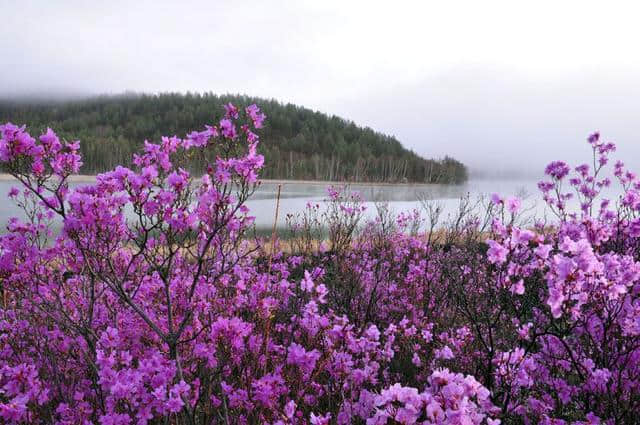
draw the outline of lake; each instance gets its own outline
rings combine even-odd
[[[472,199],[482,195],[487,196],[495,192],[503,196],[520,196],[523,200],[523,207],[528,217],[542,217],[549,214],[537,188],[537,180],[471,180],[461,185],[391,185],[369,184],[350,184],[350,190],[358,191],[366,202],[367,206],[366,216],[375,217],[376,209],[375,202],[388,202],[393,212],[410,211],[421,206],[421,199],[428,199],[439,204],[443,210],[443,218],[457,210],[460,198],[468,194]],[[326,197],[326,185],[319,183],[287,182],[282,184],[278,223],[278,227],[284,226],[287,214],[294,214],[304,210],[308,202],[322,202]],[[256,227],[261,228],[271,228],[274,221],[276,206],[277,183],[263,182],[247,204],[251,212],[256,218]],[[6,196],[12,186],[17,186],[18,182],[8,181],[0,181],[0,219],[2,229],[10,216],[23,216],[15,203]],[[88,183],[75,183],[71,186],[78,186]]]
[[[444,216],[454,213],[457,209],[461,197],[469,195],[472,199],[481,196],[486,196],[495,192],[505,196],[514,196],[518,195],[525,198],[527,207],[533,207],[537,212],[544,213],[544,206],[534,180],[473,180],[461,185],[396,185],[350,184],[348,189],[359,192],[368,208],[365,213],[368,217],[374,217],[376,212],[376,202],[387,202],[394,213],[410,211],[416,208],[421,209],[422,201],[427,199],[438,204],[442,207]],[[303,211],[308,202],[322,202],[326,197],[326,186],[321,184],[286,183],[282,186],[278,225],[284,224],[286,215]],[[277,188],[277,184],[264,183],[256,194],[257,197],[248,202],[248,206],[256,217],[256,223],[258,227],[272,226],[275,214]]]

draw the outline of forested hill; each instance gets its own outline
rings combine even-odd
[[[425,159],[404,148],[397,139],[357,125],[338,117],[328,115],[291,104],[283,104],[276,101],[235,95],[193,94],[162,94],[158,95],[134,95],[102,96],[81,100],[57,101],[0,101],[0,122],[10,121],[16,124],[27,124],[33,134],[50,126],[61,136],[68,139],[80,139],[84,160],[83,173],[91,174],[108,170],[119,164],[129,164],[132,153],[138,151],[144,140],[158,140],[163,135],[182,135],[218,120],[223,114],[222,104],[231,102],[239,106],[257,103],[267,116],[265,128],[261,131],[261,151],[265,156],[265,167],[262,173],[262,178],[386,182],[457,183],[467,180],[467,171],[464,165],[452,158],[436,159]]]

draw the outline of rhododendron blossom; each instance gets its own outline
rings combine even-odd
[[[264,158],[259,153],[259,131],[267,119],[255,104],[242,108],[227,103],[222,120],[186,134],[145,142],[129,168],[120,166],[96,177],[95,183],[71,188],[68,179],[81,168],[80,143],[63,141],[50,129],[33,138],[24,126],[0,125],[0,162],[24,187],[11,189],[8,197],[25,211],[25,219],[11,218],[0,242],[0,419],[6,424],[302,424],[635,424],[640,410],[640,181],[618,161],[611,174],[623,190],[619,199],[600,199],[602,189],[615,184],[602,173],[616,147],[594,134],[587,139],[595,161],[590,166],[551,162],[539,187],[557,221],[518,227],[521,200],[493,195],[484,215],[461,216],[446,227],[420,232],[425,221],[418,210],[392,217],[382,208],[375,220],[365,220],[362,198],[347,188],[329,187],[326,201],[309,203],[304,213],[287,216],[290,249],[281,249],[277,237],[266,242],[252,235],[253,218],[245,204],[258,185]],[[201,177],[184,165],[185,155],[198,155],[205,165]],[[579,207],[575,212],[567,206],[574,197]]]

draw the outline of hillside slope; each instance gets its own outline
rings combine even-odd
[[[467,171],[463,164],[451,158],[426,159],[403,147],[397,139],[357,125],[336,116],[331,116],[302,107],[270,100],[237,95],[191,94],[178,94],[169,93],[157,95],[135,95],[101,96],[80,100],[58,101],[32,101],[0,100],[0,122],[10,121],[17,124],[27,124],[33,132],[51,127],[64,138],[80,139],[85,164],[81,172],[90,174],[108,170],[119,164],[129,164],[132,153],[137,151],[145,139],[158,140],[162,134],[183,136],[188,132],[218,120],[223,114],[222,104],[230,102],[243,107],[256,102],[267,115],[266,127],[261,131],[261,152],[266,156],[262,178],[383,182],[458,183],[467,180]]]

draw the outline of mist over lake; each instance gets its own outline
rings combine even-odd
[[[514,196],[523,200],[523,218],[531,222],[535,219],[543,219],[551,217],[551,212],[546,205],[537,186],[538,180],[534,179],[472,179],[464,184],[456,185],[396,185],[390,184],[336,183],[337,186],[345,185],[352,191],[360,194],[366,205],[365,217],[371,219],[376,217],[376,204],[388,204],[393,213],[409,212],[418,208],[426,220],[426,213],[423,208],[424,202],[429,202],[442,208],[441,220],[454,215],[457,211],[461,198],[468,196],[472,203],[482,198],[486,201],[495,193],[505,198]],[[327,198],[327,188],[330,183],[314,182],[288,182],[276,183],[267,181],[262,183],[247,202],[251,215],[255,217],[256,227],[260,229],[272,229],[275,217],[278,186],[281,185],[278,219],[278,228],[284,229],[287,215],[303,213],[309,203],[318,203],[322,205]],[[7,194],[11,187],[19,187],[18,181],[0,181],[0,221],[3,227],[11,216],[24,216],[13,200],[8,198]],[[613,201],[620,192],[617,188],[612,188],[602,194]],[[90,183],[71,183],[72,188]],[[575,209],[579,208],[576,201],[569,203]]]

